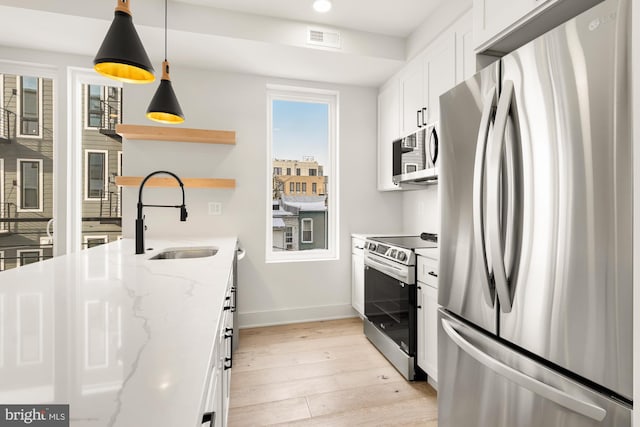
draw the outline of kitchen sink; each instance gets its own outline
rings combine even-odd
[[[181,248],[170,248],[166,249],[150,258],[150,260],[181,259],[198,258],[210,257],[216,255],[219,249],[215,247],[183,247]]]

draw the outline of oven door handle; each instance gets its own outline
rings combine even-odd
[[[375,259],[370,256],[365,256],[365,265],[371,267],[400,281],[405,283],[410,284],[408,269],[400,267],[395,266],[390,263]]]

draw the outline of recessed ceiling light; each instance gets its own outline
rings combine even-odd
[[[332,5],[330,0],[315,0],[313,4],[313,7],[315,11],[322,13],[328,12],[331,9]]]

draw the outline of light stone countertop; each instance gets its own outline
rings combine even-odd
[[[148,240],[146,246],[156,248],[141,255],[135,255],[134,240],[127,239],[0,273],[0,404],[70,404],[71,426],[168,426],[201,426],[203,396],[211,364],[212,350],[221,316],[227,284],[232,270],[237,238]],[[174,260],[148,260],[165,247],[215,246],[220,249],[214,257]]]

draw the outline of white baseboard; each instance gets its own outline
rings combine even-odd
[[[326,320],[331,320],[344,318],[357,317],[357,313],[350,304],[342,304],[340,305],[318,306],[279,310],[252,312],[239,312],[238,317],[239,329],[247,328],[306,322]]]

